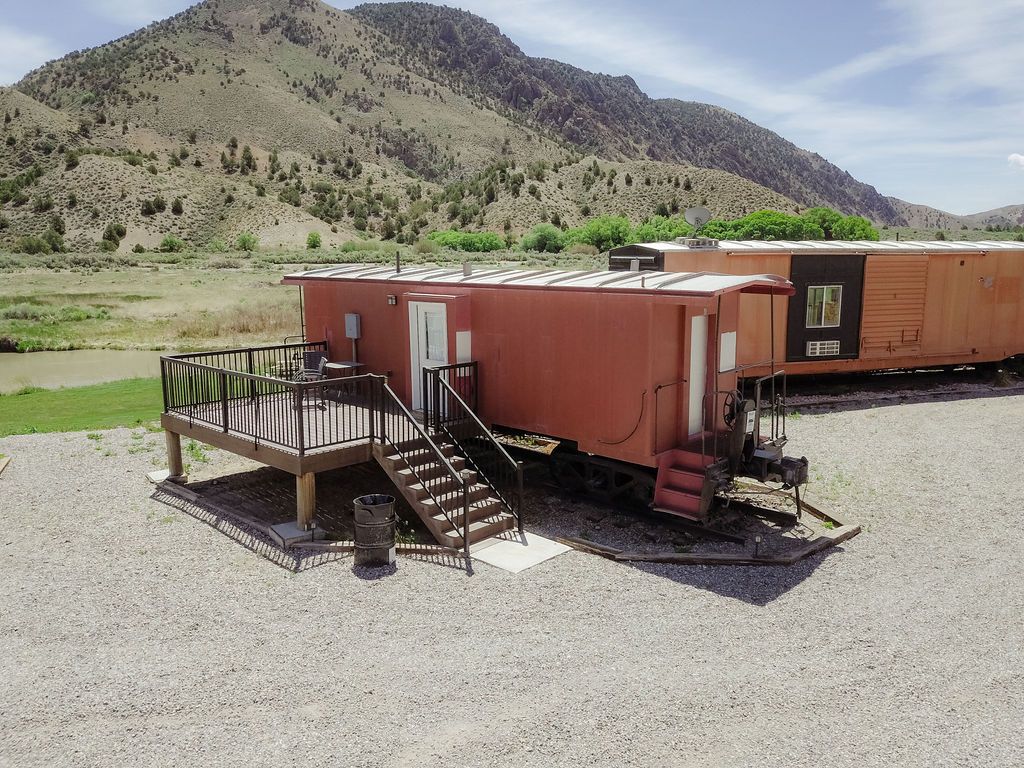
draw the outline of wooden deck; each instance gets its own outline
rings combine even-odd
[[[371,424],[371,409],[354,398],[339,400],[307,396],[300,406],[291,393],[270,393],[230,399],[225,403],[220,400],[175,408],[161,416],[162,426],[167,430],[298,475],[352,465],[371,460],[373,437],[379,433],[380,424]]]

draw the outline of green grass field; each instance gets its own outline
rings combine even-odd
[[[46,390],[30,390],[22,394],[0,395],[0,436],[41,432],[62,432],[107,429],[122,426],[135,426],[156,421],[162,410],[162,397],[160,379],[132,379],[82,387]]]

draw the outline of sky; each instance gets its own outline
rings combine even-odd
[[[800,0],[464,0],[451,4],[484,17],[498,26],[529,55],[554,58],[592,71],[630,76],[652,97],[704,101],[725,107],[826,158],[883,193],[964,215],[1024,201],[1024,86],[1024,0],[862,0],[855,2]],[[0,0],[0,84],[12,84],[30,69],[73,50],[99,45],[189,6],[186,0]],[[333,0],[331,4],[343,9],[356,3]]]

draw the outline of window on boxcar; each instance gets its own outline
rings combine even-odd
[[[809,286],[807,298],[806,328],[838,327],[840,323],[842,290],[842,285],[831,285],[829,286]]]

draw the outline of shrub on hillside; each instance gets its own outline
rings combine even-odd
[[[441,248],[439,244],[426,238],[421,238],[414,244],[413,248],[416,253],[423,254],[436,254]]]
[[[307,237],[307,249],[314,250],[320,248],[322,243],[321,236],[319,233],[314,231],[309,233]]]
[[[581,227],[568,230],[566,234],[566,244],[586,243],[596,247],[599,251],[603,251],[626,244],[630,239],[632,228],[628,219],[622,216],[600,216],[589,221]]]
[[[183,202],[180,197],[176,197],[173,201],[171,207],[172,214],[177,215],[182,215],[184,210],[183,207]]]
[[[249,252],[256,251],[259,245],[259,241],[257,237],[250,232],[244,232],[237,236],[236,245],[239,250]]]
[[[636,227],[630,239],[635,242],[645,243],[661,241],[670,241],[676,238],[690,236],[693,232],[693,228],[681,217],[670,217],[656,215],[651,217]]]
[[[38,213],[46,212],[52,209],[54,204],[52,197],[49,193],[38,195],[33,199],[33,210]]]
[[[701,230],[701,235],[723,239],[752,240],[824,240],[824,232],[821,226],[798,216],[788,215],[777,211],[761,210],[732,221],[711,220]]]
[[[106,227],[102,235],[102,240],[106,242],[111,242],[114,246],[115,251],[121,240],[126,234],[126,229],[124,225],[116,222],[111,222]]]
[[[62,235],[53,229],[48,229],[42,236],[42,240],[46,243],[50,251],[57,253],[62,252],[65,250],[64,240]]]
[[[29,235],[18,238],[12,249],[16,253],[21,253],[33,255],[38,254],[47,254],[51,252],[51,249],[45,240],[37,236],[32,235]]]
[[[470,252],[489,252],[503,249],[505,245],[504,241],[497,233],[487,232],[466,232],[458,230],[432,231],[427,237],[441,246],[455,250]]]
[[[186,246],[185,242],[180,238],[172,234],[168,234],[162,239],[160,246],[160,251],[167,253],[174,253],[181,252]]]
[[[286,186],[279,194],[279,200],[297,207],[301,206],[302,200],[300,190],[296,187]]]
[[[834,229],[844,218],[841,214],[829,208],[821,206],[817,206],[808,209],[802,214],[801,218],[818,226],[822,229],[825,239],[831,239],[835,238]]]
[[[565,245],[565,237],[562,231],[552,224],[543,223],[535,226],[521,239],[520,246],[522,250],[553,253],[558,253],[562,251]]]
[[[833,233],[834,239],[849,240],[870,240],[875,241],[879,240],[879,233],[866,218],[859,216],[845,216],[833,227]]]
[[[375,251],[383,248],[384,244],[378,241],[372,240],[350,240],[342,244],[339,250],[343,253],[350,253],[364,251]]]

